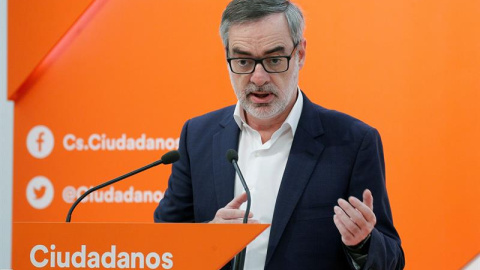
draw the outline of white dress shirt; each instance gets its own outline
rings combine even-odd
[[[251,212],[255,215],[252,217],[262,223],[271,224],[276,201],[279,189],[286,165],[296,129],[298,124],[303,106],[303,97],[300,90],[298,89],[297,99],[290,113],[280,128],[274,132],[270,140],[262,144],[261,135],[246,123],[244,112],[238,101],[234,113],[234,118],[240,129],[240,133],[238,153],[239,157],[238,164],[250,190],[252,202],[251,203]],[[264,269],[270,233],[270,226],[253,241],[247,247],[246,258],[244,268],[249,270]],[[235,181],[235,197],[244,192],[243,187],[237,175]],[[246,203],[244,203],[240,209],[246,209]]]

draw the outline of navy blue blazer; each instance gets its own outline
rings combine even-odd
[[[368,257],[363,269],[404,269],[404,257],[399,236],[394,227],[385,184],[385,170],[382,143],[377,131],[364,123],[345,114],[315,105],[304,96],[304,104],[276,201],[267,253],[265,269],[354,269],[350,259],[341,241],[341,237],[333,221],[333,210],[338,198],[358,197],[362,201],[362,193],[367,188],[371,190],[374,198],[374,211],[377,219],[377,223],[371,235]],[[225,155],[228,149],[238,149],[239,128],[233,118],[234,106],[230,106],[187,121],[182,130],[179,148],[181,159],[173,165],[167,189],[154,214],[154,222],[206,222],[213,219],[218,209],[223,207],[233,199],[235,172],[233,167],[226,159]]]

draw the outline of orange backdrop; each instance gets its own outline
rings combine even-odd
[[[9,98],[15,101],[14,154],[14,221],[63,221],[71,203],[71,195],[82,186],[89,187],[152,162],[175,145],[182,125],[187,119],[236,102],[231,88],[218,29],[221,14],[228,1],[88,0],[46,0],[40,1],[17,0],[8,2],[9,16]],[[300,87],[316,103],[348,113],[378,128],[383,137],[387,170],[387,182],[395,223],[403,241],[408,269],[459,269],[480,252],[480,208],[476,198],[480,191],[480,108],[480,2],[447,0],[359,1],[298,1],[306,16],[307,62],[300,76]],[[165,189],[170,167],[158,167],[113,186],[111,202],[106,202],[108,188],[103,194],[103,202],[89,201],[80,205],[72,217],[72,221],[105,221],[150,222],[160,195]],[[47,157],[36,158],[27,147],[28,135],[39,125],[48,126],[54,139],[53,149]],[[27,197],[38,203],[48,194],[41,181],[31,184],[37,176],[43,176],[53,184],[52,202],[40,209],[34,208]],[[133,150],[123,150],[121,141],[134,141]],[[117,141],[113,150],[106,149],[111,138]],[[140,199],[127,202],[128,193]],[[35,133],[33,139],[47,139]],[[116,191],[122,197],[115,202]]]

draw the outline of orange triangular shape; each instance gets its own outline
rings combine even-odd
[[[95,268],[100,269],[110,268],[118,266],[113,262],[132,255],[132,260],[127,260],[130,266],[121,268],[138,269],[219,269],[228,262],[250,242],[270,225],[266,224],[192,224],[184,223],[180,224],[126,223],[13,223],[13,234],[12,263],[13,269],[31,269],[47,267],[58,268],[58,260],[52,259],[52,255],[63,256],[64,266],[70,269],[91,269]],[[94,253],[99,253],[103,258],[108,252],[111,257],[100,264],[97,259],[97,267],[87,266],[87,261],[93,261]],[[165,263],[163,266],[153,266],[140,267],[143,261]],[[148,254],[160,254],[157,260],[145,259]],[[141,259],[133,259],[133,253],[142,254]],[[79,254],[81,258],[73,259],[74,253]],[[84,266],[75,266],[74,261],[78,264],[83,261]],[[159,259],[168,253],[169,259]],[[65,261],[66,256],[71,257],[71,260]],[[113,266],[106,268],[106,264]]]

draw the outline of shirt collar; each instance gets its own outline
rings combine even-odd
[[[297,89],[298,89],[297,99],[293,107],[288,116],[282,125],[283,126],[286,124],[290,126],[292,130],[292,134],[295,134],[296,129],[300,118],[303,106],[303,96],[301,91],[298,87]],[[238,100],[234,111],[233,117],[240,129],[241,131],[243,127],[243,125],[248,125],[245,120],[245,113],[241,106],[239,101]]]

